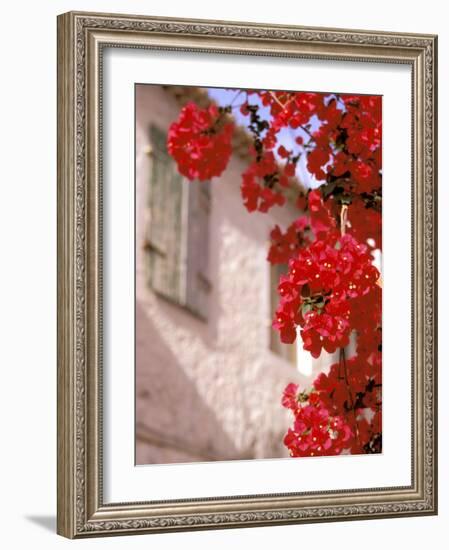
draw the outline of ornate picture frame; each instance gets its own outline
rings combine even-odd
[[[140,16],[69,12],[58,17],[58,470],[58,533],[68,538],[329,521],[428,515],[437,514],[437,93],[437,36],[410,34],[147,17]],[[103,53],[106,48],[195,52],[319,60],[407,65],[411,70],[412,172],[412,254],[411,413],[411,485],[403,486],[267,494],[261,486],[260,494],[154,500],[150,492],[144,502],[104,502],[103,392],[104,359],[103,352],[103,209],[102,106],[103,76]]]

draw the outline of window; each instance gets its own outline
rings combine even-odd
[[[201,319],[206,320],[208,315],[208,304],[211,287],[208,275],[209,269],[209,228],[210,206],[210,182],[188,181],[179,174],[175,163],[168,153],[166,147],[166,133],[153,125],[150,130],[151,150],[151,166],[148,199],[148,221],[145,239],[145,247],[148,253],[148,283],[157,295],[187,309]]]

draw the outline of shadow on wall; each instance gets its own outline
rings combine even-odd
[[[156,464],[239,459],[248,459],[252,456],[242,456],[223,429],[214,413],[199,394],[194,381],[187,376],[176,357],[167,346],[141,304],[137,300],[136,308],[136,464]]]

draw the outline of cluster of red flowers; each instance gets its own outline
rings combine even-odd
[[[270,233],[271,245],[268,253],[267,260],[272,264],[288,264],[290,258],[294,256],[297,251],[306,245],[310,243],[310,238],[307,233],[310,226],[310,219],[306,216],[301,216],[290,225],[284,234],[277,224]]]
[[[361,452],[375,452],[369,448],[374,435],[378,441],[382,432],[381,425],[381,406],[382,402],[380,365],[374,365],[363,356],[357,355],[347,360],[345,359],[331,366],[329,373],[321,373],[315,380],[313,386],[323,406],[327,408],[332,415],[341,415],[346,418],[354,437],[350,443],[351,452],[355,454]],[[353,414],[348,414],[349,410]]]
[[[300,333],[304,348],[317,358],[323,350],[331,354],[340,349],[340,361],[332,365],[327,373],[320,374],[309,391],[300,392],[296,384],[288,384],[281,403],[294,413],[294,424],[283,440],[293,457],[339,454],[343,451],[353,453],[381,452],[382,329],[381,316],[382,295],[380,273],[373,264],[373,251],[382,249],[382,191],[381,152],[382,122],[380,97],[296,92],[246,91],[246,99],[238,108],[246,120],[252,143],[249,150],[252,160],[242,175],[241,196],[248,212],[268,212],[272,207],[286,205],[288,194],[302,214],[284,230],[277,225],[273,228],[267,259],[271,264],[284,264],[289,270],[280,279],[278,287],[280,299],[272,326],[279,331],[282,342],[293,343]],[[204,180],[221,175],[230,158],[233,126],[227,117],[234,106],[199,108],[191,102],[183,108],[178,120],[170,126],[167,148],[177,163],[180,172],[188,178]],[[322,183],[319,189],[304,191],[294,181],[299,161],[303,156],[308,172]],[[280,132],[287,128],[293,139],[287,147],[280,142]],[[351,340],[355,345],[348,360],[346,354]]]
[[[282,192],[273,188],[278,184],[282,187],[289,187],[288,177],[284,173],[280,173],[273,153],[270,151],[264,154],[260,159],[251,163],[242,175],[241,193],[245,206],[250,213],[256,210],[262,212],[266,212],[275,205],[282,206],[285,202],[285,198]]]
[[[359,241],[364,243],[368,242],[373,248],[382,249],[382,217],[379,209],[367,206],[366,202],[359,196],[354,196],[350,206],[350,216],[348,232],[354,236]],[[372,245],[370,242],[372,240]]]
[[[304,247],[309,245],[315,239],[325,237],[329,238],[333,235],[335,239],[339,235],[336,231],[336,222],[330,211],[323,202],[319,191],[315,190],[309,192],[307,197],[302,204],[303,209],[307,205],[309,212],[309,216],[304,215],[294,220],[284,233],[277,224],[270,234],[271,244],[267,258],[271,264],[288,264],[290,259],[294,258],[299,250]]]
[[[289,127],[294,130],[309,123],[311,117],[315,115],[324,120],[326,117],[325,113],[329,110],[325,103],[325,95],[317,93],[301,92],[278,92],[266,91],[258,94],[264,106],[269,107],[272,118],[271,127],[274,131],[278,131],[284,127]]]
[[[315,392],[305,393],[300,393],[298,385],[291,383],[284,390],[282,401],[282,405],[292,411],[294,415],[294,421],[293,428],[289,428],[284,438],[284,443],[289,450],[292,457],[316,456],[325,456],[341,454],[342,450],[350,448],[353,440],[353,431],[346,421],[343,415],[331,413],[329,409],[320,398],[319,393]]]
[[[294,258],[290,259],[288,273],[281,278],[278,289],[281,299],[272,325],[280,331],[281,340],[286,343],[292,343],[296,338],[296,328],[300,325],[304,348],[315,357],[319,356],[323,347],[329,354],[348,345],[351,330],[350,319],[353,299],[366,295],[376,286],[380,274],[373,264],[367,246],[357,242],[351,235],[347,234],[336,240],[334,236],[326,239],[316,240],[309,246],[300,250]]]
[[[337,178],[343,183],[346,189],[359,194],[380,188],[381,184],[381,101],[380,97],[370,96],[341,96],[337,98],[332,98],[325,108],[316,113],[322,123],[317,131],[312,134],[315,146],[307,155],[307,168],[317,179],[329,181]]]
[[[363,358],[356,356],[346,360],[342,354],[339,363],[333,364],[327,374],[321,373],[314,382],[312,390],[300,392],[297,384],[290,383],[285,389],[282,398],[282,405],[292,411],[294,416],[293,428],[288,429],[284,439],[284,443],[292,456],[315,456],[340,454],[344,449],[352,454],[380,452],[381,448],[382,420],[381,406],[382,402],[380,373],[368,362]]]
[[[201,109],[194,103],[189,103],[182,108],[178,121],[172,123],[168,131],[167,149],[176,161],[180,172],[190,180],[198,179],[204,181],[220,175],[226,167],[232,152],[231,141],[234,127],[233,123],[224,122],[224,111],[212,104],[206,109]]]

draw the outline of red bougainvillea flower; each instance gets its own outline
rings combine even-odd
[[[381,97],[350,96],[332,97],[326,101],[309,100],[297,93],[297,100],[283,110],[293,111],[287,114],[282,113],[277,116],[277,131],[288,123],[282,122],[282,116],[289,116],[290,126],[294,128],[299,125],[310,124],[310,118],[315,115],[320,123],[317,129],[312,133],[307,154],[307,169],[317,179],[328,183],[333,181],[333,178],[342,178],[338,184],[353,193],[368,193],[380,186],[381,176],[381,138],[382,132]],[[298,105],[310,104],[312,111],[294,110],[293,105]]]
[[[352,200],[349,210],[348,221],[349,222],[348,231],[355,239],[364,244],[368,243],[374,248],[382,249],[382,217],[380,211],[366,205],[365,201],[356,195]],[[372,239],[373,243],[369,242]]]
[[[284,443],[289,450],[292,457],[333,455],[340,454],[344,448],[349,448],[352,444],[352,430],[341,416],[331,416],[328,410],[314,393],[308,395],[304,393],[300,394],[298,386],[290,383],[285,389],[282,399],[282,405],[292,411],[294,415],[294,421],[293,428],[290,428],[284,438]]]
[[[279,292],[282,297],[276,312],[272,326],[280,332],[281,342],[290,344],[296,340],[297,328],[300,325],[302,318],[300,310],[301,304],[301,298],[298,293],[296,285],[292,284],[288,277],[282,276],[278,287]]]
[[[349,344],[350,325],[348,320],[349,314],[349,310],[342,301],[330,301],[323,312],[319,313],[313,310],[305,314],[303,318],[305,320],[300,324],[303,328],[300,332],[303,342],[303,346],[305,350],[310,352],[312,356],[316,358],[320,356],[322,348],[329,353],[333,353],[339,348],[343,348]],[[335,310],[337,308],[341,309],[342,316],[334,311],[330,314],[331,309]]]
[[[319,356],[323,348],[330,353],[341,347],[345,347],[349,342],[349,336],[354,325],[350,321],[352,300],[364,296],[377,287],[379,272],[372,264],[372,259],[367,246],[358,243],[351,235],[347,234],[336,240],[335,236],[315,241],[306,248],[298,250],[296,257],[289,260],[289,269],[287,275],[281,278],[278,290],[281,299],[272,325],[280,332],[281,341],[292,344],[296,337],[296,327],[301,327],[301,335],[305,349],[315,357]]]
[[[372,420],[362,417],[357,420],[357,438],[354,437],[350,449],[351,454],[359,454],[364,453],[368,454],[381,452],[382,448],[382,414],[380,410],[373,415]]]
[[[350,235],[347,234],[337,239],[333,235],[327,239],[316,240],[307,248],[299,250],[296,257],[289,261],[289,280],[301,290],[307,285],[307,290],[312,294],[320,293],[327,296],[342,299],[349,297],[353,298],[364,295],[375,286],[380,275],[377,269],[372,263],[372,258],[367,245],[361,244]],[[302,295],[306,299],[310,296]]]
[[[371,350],[378,347],[381,343],[381,335],[380,331],[382,322],[381,316],[382,300],[382,290],[377,282],[368,293],[355,299],[351,309],[350,320],[351,326],[358,332],[358,347],[360,346],[359,354],[362,348]]]
[[[328,373],[320,373],[313,383],[315,389],[324,405],[328,408],[331,414],[338,415],[344,415],[352,406],[358,413],[365,409],[370,409],[376,411],[381,400],[380,380],[377,375],[378,371],[363,357],[355,356],[345,361],[344,366],[341,362],[332,365]],[[349,385],[352,396],[350,396],[348,390]]]
[[[285,388],[283,393],[281,402],[283,407],[290,409],[295,412],[299,405],[298,397],[299,393],[299,385],[294,383],[289,383]]]
[[[331,152],[329,147],[316,147],[307,155],[307,167],[310,173],[315,176],[316,179],[321,180],[326,180],[327,171],[324,170],[325,165],[329,162],[331,156]]]
[[[380,148],[381,142],[382,121],[381,112],[381,97],[377,96],[342,96],[347,110],[341,123],[341,127],[345,129],[347,134],[346,146],[349,153],[354,156],[366,160],[371,157],[374,152]]]
[[[320,191],[315,189],[309,192],[308,197],[308,210],[309,208],[311,227],[317,239],[318,238],[329,236],[329,233],[336,229],[336,223],[335,219],[331,214],[329,210],[324,203]]]
[[[315,456],[339,454],[344,450],[349,450],[352,454],[380,452],[382,427],[381,414],[381,386],[370,371],[370,365],[353,356],[343,367],[342,362],[332,365],[328,374],[322,373],[315,379],[312,390],[300,392],[298,384],[289,383],[283,393],[281,402],[284,407],[291,410],[294,416],[294,423],[285,436],[284,441],[292,456]]]
[[[378,168],[374,162],[365,162],[361,160],[356,160],[350,164],[351,175],[353,180],[357,185],[357,191],[360,193],[368,192],[380,187],[380,176]]]
[[[291,152],[290,152],[282,145],[280,145],[277,152],[281,158],[287,158],[290,156]]]
[[[334,151],[334,161],[330,163],[329,174],[336,177],[345,176],[350,185],[355,185],[354,190],[358,193],[368,193],[381,186],[381,143],[382,131],[381,98],[374,96],[342,96],[341,100],[344,104],[346,110],[338,123],[338,132],[334,137],[334,142],[339,144],[338,149]],[[328,141],[332,139],[332,134],[328,134]]]
[[[285,198],[281,191],[274,189],[276,185],[286,186],[285,180],[279,172],[274,155],[271,151],[266,151],[260,159],[256,160],[250,164],[242,176],[241,193],[245,206],[250,213],[256,210],[262,212],[266,212],[272,207],[276,205],[281,206],[285,203]]]
[[[241,193],[245,206],[250,213],[254,211],[267,212],[272,207],[276,205],[281,206],[285,203],[285,198],[282,193],[260,185],[251,173],[245,173],[243,177],[241,188]]]
[[[179,172],[190,180],[198,179],[204,181],[220,175],[226,167],[232,152],[231,142],[234,125],[228,122],[224,122],[223,112],[218,109],[214,103],[205,109],[200,109],[195,103],[191,102],[183,107],[177,121],[172,123],[169,129],[167,141],[167,150],[177,163]]]
[[[277,224],[270,233],[271,245],[268,253],[267,260],[272,264],[287,264],[290,259],[294,256],[297,250],[310,243],[310,238],[305,234],[310,224],[308,216],[302,216],[293,222],[284,233],[281,230]]]

